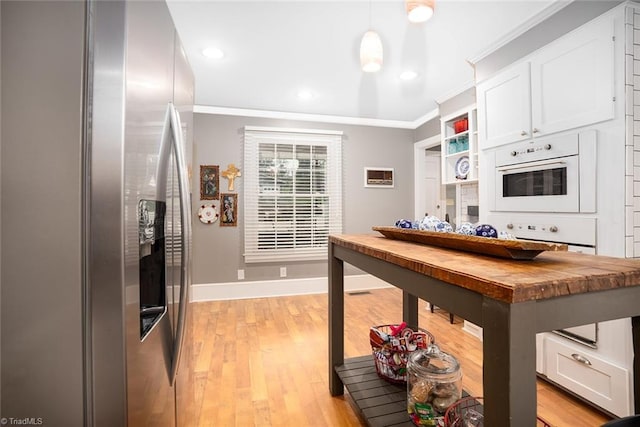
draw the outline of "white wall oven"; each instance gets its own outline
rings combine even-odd
[[[541,140],[533,140],[508,145],[495,151],[495,202],[494,211],[522,212],[563,212],[572,213],[583,212],[587,213],[596,211],[596,177],[594,172],[596,165],[596,131],[588,131]]]

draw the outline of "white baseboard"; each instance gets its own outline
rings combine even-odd
[[[480,340],[481,342],[483,339],[483,331],[482,327],[479,326],[466,320],[465,319],[462,330],[474,336]]]
[[[243,281],[223,283],[201,284],[194,284],[192,288],[191,301],[195,302],[219,300],[226,300],[285,296],[328,293],[328,280],[326,276],[317,278],[293,279],[261,281]],[[381,288],[392,287],[392,285],[373,276],[364,274],[345,276],[344,283],[345,292],[361,291]]]

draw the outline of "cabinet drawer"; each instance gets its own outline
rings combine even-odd
[[[545,336],[544,348],[545,356],[545,373],[549,379],[581,396],[599,406],[621,417],[630,414],[630,400],[629,371],[598,357],[586,351],[577,344],[566,342],[560,338]]]

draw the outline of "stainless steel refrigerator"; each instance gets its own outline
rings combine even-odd
[[[0,386],[0,415],[6,424],[37,424],[49,426],[183,426],[192,425],[194,398],[188,303],[191,241],[190,183],[193,112],[193,77],[165,1],[4,1],[0,2],[1,32],[1,143]]]

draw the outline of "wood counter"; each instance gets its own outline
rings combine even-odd
[[[509,260],[391,239],[375,235],[331,235],[329,239],[329,341],[330,390],[333,396],[343,394],[344,388],[334,368],[344,364],[344,261],[403,289],[403,320],[410,324],[418,324],[417,299],[421,298],[463,318],[483,327],[483,380],[486,426],[535,426],[536,410],[535,333],[627,317],[632,318],[635,355],[640,355],[640,261],[565,252],[544,252],[532,260]],[[634,364],[635,409],[640,411],[640,357],[636,356]]]

